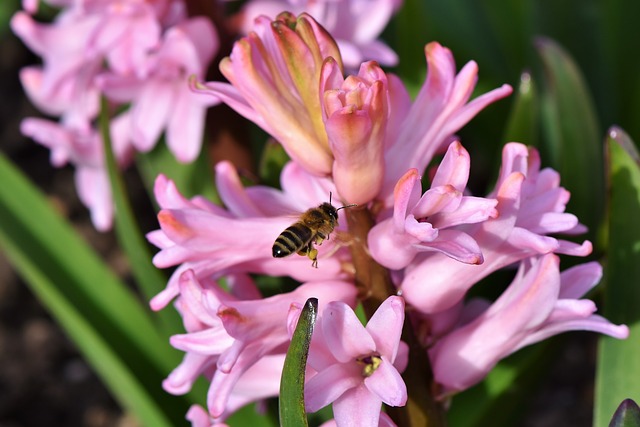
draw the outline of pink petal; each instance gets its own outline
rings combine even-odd
[[[596,262],[591,262],[572,267],[566,270],[561,273],[561,286],[559,298],[580,298],[583,296],[596,285],[599,283],[602,276],[602,266]]]
[[[390,406],[404,406],[407,401],[407,389],[403,379],[391,362],[382,357],[382,361],[374,373],[370,376],[364,379],[364,383],[366,387],[386,404]]]
[[[459,191],[454,187],[450,185],[444,185],[446,186],[432,187],[424,193],[419,201],[412,210],[413,215],[418,218],[428,218],[430,223],[432,222],[430,217],[440,212],[448,213],[451,212],[455,212],[461,202],[463,193]]]
[[[166,392],[176,395],[180,395],[188,393],[191,389],[193,384],[205,367],[211,363],[211,357],[192,353],[186,353],[180,365],[170,373],[168,377],[163,381],[162,386]]]
[[[414,243],[423,242],[430,242],[436,239],[438,236],[439,231],[433,228],[432,224],[428,222],[418,222],[413,215],[408,215],[405,221],[405,231],[408,236],[414,237],[417,241]]]
[[[200,101],[200,97],[190,91],[186,85],[186,81],[182,82],[175,82],[176,87],[175,91],[176,97],[173,108],[172,113],[169,117],[168,125],[166,131],[167,144],[172,152],[180,162],[187,163],[194,161],[200,152],[204,135],[204,124],[206,113],[206,106]]]
[[[333,402],[341,396],[347,391],[362,384],[362,380],[361,371],[355,363],[351,364],[344,364],[338,363],[320,372],[312,378],[307,381],[305,385],[305,407],[308,412],[315,412]]]
[[[382,401],[368,390],[363,384],[346,392],[333,403],[333,412],[338,426],[378,427],[380,412]]]
[[[440,230],[437,239],[419,246],[421,250],[436,251],[441,252],[449,257],[466,264],[478,265],[484,262],[483,255],[477,241],[467,233],[461,231],[449,229]]]
[[[190,407],[185,416],[186,419],[190,422],[192,427],[212,427],[212,422],[211,418],[206,410],[200,406],[195,404]]]
[[[431,184],[432,188],[440,186],[451,185],[457,190],[461,192],[465,190],[469,176],[470,164],[470,156],[464,147],[457,141],[450,144],[444,157],[439,166]]]
[[[182,351],[195,353],[203,355],[219,355],[229,348],[233,344],[234,339],[228,335],[222,326],[218,328],[206,329],[202,331],[185,334],[174,335],[169,339],[172,346]]]
[[[411,235],[407,233],[397,234],[392,220],[388,219],[377,224],[370,230],[367,238],[368,246],[372,256],[377,262],[386,267],[392,269],[401,269],[407,266],[414,258],[419,250],[415,247],[416,239]]]
[[[523,341],[518,348],[541,341],[557,334],[570,331],[590,331],[608,335],[614,338],[621,339],[627,339],[629,336],[629,328],[625,325],[615,325],[608,320],[598,315],[593,315],[585,319],[578,319],[550,324],[529,335]]]
[[[367,324],[366,329],[374,340],[377,352],[393,363],[397,353],[405,317],[404,308],[404,299],[396,296],[389,296],[380,306],[369,320]]]
[[[134,143],[137,148],[142,151],[149,151],[156,143],[170,115],[171,106],[177,95],[174,87],[166,82],[155,80],[150,80],[144,85],[136,102],[133,107],[132,119],[133,127]],[[164,100],[160,103],[158,99]]]
[[[394,214],[393,218],[394,228],[397,233],[403,233],[405,228],[405,219],[409,210],[414,206],[419,199],[421,191],[420,176],[417,169],[409,169],[398,181],[394,190]]]
[[[241,182],[236,169],[230,162],[224,161],[219,163],[215,166],[216,180],[216,186],[222,200],[229,211],[233,212],[235,216],[242,218],[251,217],[259,217],[264,216],[260,208],[250,199]]]
[[[451,227],[464,224],[471,224],[483,222],[491,218],[496,218],[498,215],[498,211],[496,208],[498,201],[495,199],[487,199],[480,197],[462,196],[455,211],[438,213],[429,218],[430,222],[437,228],[442,228]]]
[[[353,311],[349,306],[341,302],[330,302],[321,314],[322,329],[329,349],[337,360],[343,363],[353,360],[363,355],[369,354],[376,350],[374,341]]]

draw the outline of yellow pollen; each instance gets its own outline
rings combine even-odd
[[[363,377],[370,377],[377,369],[380,365],[382,360],[379,354],[372,354],[371,355],[360,357],[356,359],[357,362],[363,365],[362,373]]]

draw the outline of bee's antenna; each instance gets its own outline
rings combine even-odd
[[[343,206],[336,209],[336,211],[340,211],[339,210],[351,207],[354,207],[358,205],[356,204],[351,204],[349,205]],[[332,198],[332,192],[330,192],[330,199],[329,204],[331,204]]]
[[[335,210],[338,211],[342,209],[353,207],[357,206],[357,204],[348,204],[350,205],[346,205],[338,208]]]

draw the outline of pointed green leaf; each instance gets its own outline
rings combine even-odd
[[[109,127],[108,104],[104,96],[101,101],[100,129],[105,155],[105,160],[108,173],[115,210],[115,230],[120,244],[127,256],[136,284],[148,301],[164,289],[167,279],[164,274],[153,265],[150,247],[144,237],[134,216],[127,192],[112,150],[110,131]],[[182,331],[182,323],[178,314],[172,310],[162,310],[157,316],[161,321],[166,336]]]
[[[609,425],[609,427],[640,427],[640,407],[631,399],[625,399],[617,408]]]
[[[121,283],[86,243],[82,241],[69,225],[57,215],[44,197],[4,156],[0,156],[0,225],[0,245],[20,274],[70,336],[123,406],[128,408],[147,425],[174,425],[181,420],[186,409],[186,402],[166,394],[161,388],[161,381],[177,361],[177,354],[158,333],[146,307],[142,305],[125,285]]]
[[[592,237],[602,218],[604,201],[603,168],[603,151],[599,126],[594,106],[583,77],[572,58],[557,44],[549,39],[539,38],[536,45],[542,59],[545,71],[545,86],[543,94],[543,129],[545,133],[544,156],[561,173],[563,186],[569,190],[572,196],[567,210],[577,215],[581,222],[588,226]]]
[[[311,298],[306,301],[301,313],[286,356],[281,381],[279,403],[280,422],[282,427],[296,427],[308,425],[304,403],[304,394],[305,372],[307,357],[317,314],[318,300],[315,298]]]
[[[630,337],[625,340],[618,340],[603,336],[600,340],[596,380],[595,426],[606,426],[617,406],[623,399],[630,398],[640,401],[640,321],[639,313],[640,299],[640,229],[637,222],[640,217],[640,169],[638,161],[639,157],[633,143],[622,130],[615,128],[610,130],[607,142],[608,154],[608,201],[607,206],[609,246],[605,269],[606,286],[603,291],[604,295],[603,315],[616,324],[627,324],[630,330]]]
[[[515,99],[512,105],[503,140],[521,142],[528,145],[535,145],[538,139],[537,130],[539,103],[535,85],[530,74],[527,72],[521,74],[519,84],[515,93]]]

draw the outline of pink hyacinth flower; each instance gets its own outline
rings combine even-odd
[[[42,57],[43,67],[27,67],[21,74],[22,83],[31,100],[41,109],[49,114],[64,116],[66,123],[73,125],[86,124],[97,115],[99,95],[94,79],[102,68],[104,61],[108,61],[111,68],[129,71],[136,68],[148,49],[158,42],[160,31],[155,9],[146,2],[128,2],[104,1],[100,2],[75,3],[58,15],[52,24],[40,24],[25,12],[19,12],[12,18],[11,25],[13,30],[34,52]]]
[[[595,314],[596,307],[592,301],[579,299],[600,280],[602,270],[598,263],[590,263],[574,267],[560,274],[558,257],[551,253],[535,259],[528,260],[522,263],[516,277],[508,288],[489,308],[438,341],[430,351],[435,380],[443,387],[443,393],[448,394],[471,387],[487,375],[499,360],[521,348],[562,332],[573,330],[589,330],[612,336],[619,339],[625,339],[629,332],[625,325],[618,326]]]
[[[186,353],[183,363],[172,372],[163,384],[166,391],[176,394],[187,393],[199,375],[210,376],[211,384],[207,400],[209,413],[216,419],[224,419],[229,414],[249,402],[278,394],[279,379],[284,358],[275,356],[284,354],[289,338],[287,326],[287,316],[291,303],[303,303],[308,297],[317,297],[323,307],[328,301],[339,301],[351,305],[355,303],[356,288],[349,282],[331,281],[303,284],[292,292],[253,300],[240,300],[230,294],[224,292],[211,280],[198,280],[193,271],[188,270],[180,276],[180,295],[177,306],[183,317],[187,333],[173,336],[170,344]],[[272,380],[262,386],[257,382],[261,375]],[[246,380],[244,388],[240,387],[242,377]],[[260,362],[260,369],[250,370]],[[268,370],[275,374],[267,376]]]
[[[154,53],[149,54],[144,63],[137,69],[135,74],[116,72],[103,73],[98,80],[99,85],[108,97],[121,103],[131,103],[132,125],[132,138],[137,149],[144,152],[151,150],[157,142],[162,132],[165,128],[168,147],[180,162],[192,162],[199,154],[203,138],[206,109],[218,103],[217,99],[199,96],[190,90],[188,80],[192,76],[202,78],[219,45],[216,32],[210,21],[204,18],[193,18],[175,25],[165,33],[160,45]]]
[[[380,412],[379,418],[378,427],[396,427],[396,425],[390,417],[384,412]],[[320,427],[340,427],[335,419],[332,419],[327,421],[320,425]]]
[[[187,413],[185,418],[190,422],[192,427],[230,427],[226,424],[221,422],[216,422],[216,420],[212,418],[206,410],[199,405],[192,405],[189,409]]]
[[[98,231],[108,231],[112,226],[114,209],[110,184],[105,164],[102,139],[96,130],[88,127],[67,126],[47,120],[36,118],[26,118],[21,124],[21,132],[51,150],[51,163],[58,168],[70,162],[75,168],[75,182],[80,200],[90,211],[92,222]],[[130,163],[133,153],[133,148],[128,137],[129,116],[124,114],[111,121],[110,129],[114,154],[117,164],[121,167],[125,167]]]
[[[405,406],[407,398],[407,390],[400,373],[405,369],[408,355],[408,347],[400,340],[404,319],[404,300],[400,297],[392,296],[383,302],[364,328],[351,308],[342,302],[330,302],[320,313],[314,331],[307,365],[313,370],[305,385],[305,406],[307,411],[314,412],[333,402],[333,414],[338,425],[370,426],[375,427],[379,425],[380,409],[382,403],[392,406]],[[291,334],[301,309],[301,305],[292,306],[289,329]]]
[[[304,13],[297,18],[284,12],[273,22],[264,16],[256,19],[254,31],[234,44],[231,55],[220,62],[220,70],[231,83],[211,82],[196,85],[195,89],[202,93],[211,95],[223,101],[240,114],[255,123],[280,142],[291,158],[309,171],[318,175],[330,175],[332,168],[332,157],[322,119],[319,90],[319,81],[322,64],[325,58],[330,57],[341,63],[339,50],[330,35],[309,16]]]
[[[512,90],[509,85],[505,85],[469,101],[477,80],[478,68],[476,63],[472,61],[468,63],[456,74],[455,62],[451,51],[435,42],[427,44],[425,48],[428,71],[426,79],[416,99],[412,102],[406,90],[398,80],[390,81],[390,95],[391,99],[389,123],[387,125],[386,169],[382,195],[388,195],[387,207],[393,203],[390,196],[396,183],[409,168],[415,168],[419,171],[424,171],[436,152],[443,151],[451,141],[451,137],[477,114],[488,105],[510,94]]]
[[[147,238],[160,249],[153,259],[154,265],[160,268],[178,266],[165,290],[152,299],[151,306],[155,311],[164,308],[178,293],[178,277],[187,269],[193,269],[198,277],[216,276],[221,277],[229,271],[261,273],[274,276],[288,275],[300,281],[341,279],[346,277],[343,268],[347,249],[341,247],[337,239],[330,238],[319,247],[319,268],[312,268],[310,259],[294,254],[286,258],[273,258],[272,246],[282,231],[295,222],[301,213],[328,200],[330,191],[337,200],[339,195],[329,179],[312,176],[295,163],[291,162],[285,167],[281,176],[282,191],[262,186],[244,188],[235,169],[227,161],[216,165],[216,181],[219,193],[226,210],[199,197],[189,201],[181,195],[173,183],[161,175],[157,178],[154,190],[156,198],[162,209],[158,215],[161,228],[148,234]],[[335,233],[344,228],[346,221],[340,220]]]
[[[380,67],[374,62],[363,63],[357,76],[350,76],[344,79],[340,67],[332,58],[325,60],[320,79],[320,92],[323,96],[323,118],[330,147],[334,157],[332,177],[340,194],[351,203],[363,205],[375,198],[379,192],[384,178],[384,139],[388,112],[387,91],[387,77]]]
[[[289,11],[297,15],[305,12],[314,17],[336,40],[341,52],[345,67],[349,69],[357,69],[363,61],[373,60],[387,66],[395,66],[398,61],[397,55],[385,44],[377,39],[380,35],[394,14],[402,4],[402,0],[329,0],[313,1],[283,0],[250,0],[241,11],[243,31],[245,34],[251,31],[255,19],[262,15],[275,16],[285,10]]]
[[[462,300],[467,291],[478,281],[496,270],[518,262],[528,257],[551,253],[557,253],[575,256],[585,256],[591,253],[592,245],[588,240],[580,245],[548,235],[559,233],[575,234],[584,231],[576,216],[565,212],[565,208],[570,196],[569,192],[560,186],[560,175],[549,167],[541,170],[538,151],[518,143],[508,143],[503,150],[503,161],[496,188],[488,197],[497,200],[498,217],[467,227],[466,231],[482,248],[484,263],[477,265],[464,264],[442,254],[432,253],[419,254],[406,268],[400,288],[408,303],[424,313],[433,314],[449,309]]]
[[[478,223],[497,216],[496,206],[498,200],[464,196],[469,174],[470,158],[468,153],[459,142],[454,142],[449,147],[431,183],[431,188],[421,195],[421,177],[416,169],[410,169],[397,183],[394,192],[394,205],[393,216],[380,222],[373,227],[368,236],[368,245],[374,259],[387,268],[398,269],[406,267],[419,252],[439,252],[458,261],[469,264],[482,264],[483,257],[480,247],[474,238],[458,226]]]

